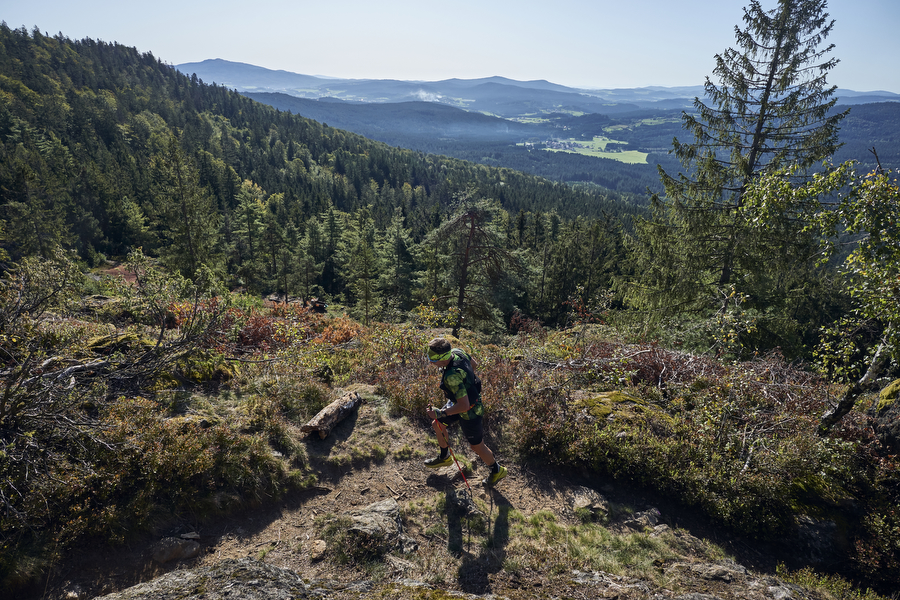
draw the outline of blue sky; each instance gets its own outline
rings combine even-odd
[[[542,79],[575,87],[607,88],[700,85],[713,70],[715,55],[734,44],[734,25],[742,25],[743,6],[750,0],[478,0],[380,0],[282,0],[233,1],[160,0],[136,3],[119,0],[7,0],[0,17],[11,27],[37,28],[51,35],[61,32],[73,40],[87,37],[137,47],[173,65],[217,58],[305,74],[350,78],[383,78],[430,81],[451,78],[473,78],[497,75],[520,80]],[[860,91],[885,90],[900,93],[900,34],[900,3],[896,0],[830,0],[828,11],[837,23],[828,41],[837,45],[832,55],[842,61],[829,75],[829,84]],[[760,0],[766,10],[775,6],[775,0]]]

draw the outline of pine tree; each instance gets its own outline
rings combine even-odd
[[[826,86],[826,75],[839,61],[825,58],[834,46],[820,47],[834,26],[825,10],[826,0],[779,0],[777,8],[767,12],[754,0],[744,11],[745,29],[735,28],[737,45],[716,56],[714,74],[720,82],[717,86],[707,78],[706,96],[711,104],[695,99],[696,114],[683,114],[683,125],[694,137],[688,144],[674,139],[674,152],[687,172],[674,177],[659,168],[666,196],[655,200],[654,218],[638,222],[634,257],[643,276],[629,291],[631,302],[644,309],[658,309],[660,314],[716,308],[717,299],[729,296],[729,290],[747,294],[756,307],[780,302],[789,289],[796,289],[805,273],[812,260],[810,243],[789,220],[777,215],[765,230],[751,228],[739,210],[745,189],[759,176],[792,164],[805,170],[833,154],[838,147],[838,124],[846,113],[829,114],[837,99],[831,98],[836,88]]]
[[[455,296],[455,307],[457,311],[457,320],[453,328],[453,335],[457,337],[465,319],[474,324],[493,325],[498,321],[497,300],[504,295],[511,283],[509,276],[522,270],[520,258],[506,249],[507,244],[497,224],[501,210],[494,201],[475,199],[475,190],[469,189],[457,196],[458,208],[450,218],[427,236],[425,243],[437,247],[442,251],[437,255],[445,258],[444,268],[450,288]]]

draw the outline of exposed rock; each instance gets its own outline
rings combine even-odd
[[[192,599],[217,600],[227,598],[231,600],[286,600],[311,597],[310,588],[294,571],[282,569],[248,558],[225,560],[213,566],[174,571],[151,581],[134,586],[123,591],[103,596],[99,600],[185,600]]]
[[[389,555],[385,557],[386,563],[392,566],[394,570],[401,573],[414,572],[417,570],[417,566],[413,563],[400,558]]]
[[[324,540],[318,539],[313,541],[310,547],[309,552],[310,559],[313,561],[318,561],[324,558],[327,550],[327,544]]]
[[[838,529],[837,522],[830,520],[819,520],[806,516],[800,516],[797,520],[796,526],[797,530],[797,552],[812,564],[824,564],[839,560],[840,554],[839,550]]]
[[[415,552],[419,549],[419,545],[416,540],[404,534],[400,534],[400,551],[404,554],[409,554]]]
[[[900,378],[891,383],[880,392],[878,402],[870,409],[869,414],[874,420],[873,427],[878,438],[885,446],[896,452],[900,452],[900,403],[898,399],[900,395]]]
[[[393,498],[373,503],[361,509],[356,510],[349,513],[352,523],[348,530],[349,534],[359,538],[359,543],[365,547],[376,548],[383,552],[387,552],[399,546],[402,527],[400,516],[400,506]]]
[[[774,600],[796,600],[805,599],[810,597],[808,593],[800,587],[794,584],[790,584],[773,577],[762,577],[762,578],[750,580],[747,584],[747,589],[754,592],[760,592],[767,598]]]
[[[639,531],[649,528],[654,528],[659,522],[660,513],[658,509],[654,508],[647,509],[649,510],[636,513],[629,519],[624,522],[623,526]]]
[[[188,539],[183,539],[172,537],[167,537],[159,541],[153,548],[153,560],[161,564],[167,563],[173,561],[188,559],[198,556],[200,551],[200,545],[195,541]]]
[[[446,492],[446,498],[448,506],[455,512],[458,514],[469,514],[477,510],[470,495],[469,495],[465,489],[461,490],[451,489]]]
[[[87,598],[88,596],[87,592],[79,585],[75,584],[63,593],[63,598],[66,600],[81,600]]]
[[[728,583],[733,582],[746,574],[746,569],[736,564],[729,565],[715,564],[698,564],[676,563],[671,566],[669,570],[676,571],[686,570],[698,578],[709,581],[722,581]]]
[[[582,486],[575,486],[569,493],[569,501],[574,512],[584,511],[588,511],[596,518],[600,518],[605,517],[608,513],[608,503],[606,499],[594,489]]]
[[[601,586],[605,591],[622,592],[626,590],[635,590],[645,595],[650,593],[651,587],[648,582],[644,581],[597,571],[584,572],[577,570],[572,571],[573,582],[584,585],[585,584]]]

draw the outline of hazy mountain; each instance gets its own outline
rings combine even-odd
[[[620,114],[640,109],[677,110],[691,109],[695,98],[704,95],[703,85],[673,87],[651,86],[639,88],[604,89],[578,89],[555,84],[544,80],[518,81],[502,77],[471,79],[451,79],[431,82],[370,79],[342,79],[304,75],[218,59],[212,59],[176,65],[177,70],[189,75],[194,74],[207,83],[216,83],[241,92],[268,93],[281,93],[296,97],[314,99],[328,97],[367,103],[389,103],[423,101],[449,105],[471,111],[488,113],[510,118],[554,112]],[[851,105],[878,102],[899,102],[900,94],[883,91],[862,92],[838,89],[839,104]]]
[[[314,99],[329,97],[345,100],[372,103],[427,101],[459,107],[467,110],[495,114],[508,118],[550,112],[599,112],[613,114],[656,106],[658,102],[666,102],[666,108],[690,107],[693,97],[686,94],[680,98],[682,88],[642,88],[638,90],[592,90],[571,88],[542,80],[518,81],[502,77],[471,79],[451,79],[433,82],[368,79],[340,79],[317,77],[267,69],[247,64],[215,59],[176,65],[178,70],[188,75],[195,74],[205,82],[218,84],[242,92],[282,93],[297,97]]]
[[[545,139],[552,134],[552,128],[546,125],[521,123],[437,103],[418,101],[391,103],[371,103],[349,102],[333,98],[312,99],[295,97],[284,93],[244,92],[246,96],[273,107],[394,145],[409,146],[402,141],[407,136],[423,136],[475,140],[489,140],[515,142],[530,138]]]
[[[521,82],[501,77],[424,82],[388,80],[347,80],[308,76],[220,60],[210,60],[176,67],[186,74],[196,73],[202,80],[234,89],[259,102],[391,145],[529,172],[555,180],[591,182],[621,193],[642,194],[648,189],[660,190],[656,164],[676,172],[680,167],[669,153],[673,137],[682,137],[681,112],[693,109],[693,98],[704,92],[703,86],[579,90],[542,81]],[[882,91],[860,92],[839,89],[839,104],[852,106],[851,116],[843,122],[840,135],[843,145],[835,160],[856,159],[868,168],[874,165],[873,145],[885,166],[900,165],[900,95]],[[559,141],[588,140],[604,135],[617,141],[616,150],[648,152],[646,164],[623,164],[612,158],[539,151]]]

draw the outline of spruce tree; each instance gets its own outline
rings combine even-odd
[[[412,239],[410,231],[404,226],[404,219],[401,207],[396,207],[391,221],[385,232],[384,237],[379,247],[379,254],[382,265],[379,277],[379,288],[386,297],[390,298],[393,306],[401,313],[413,308],[413,284],[416,273],[416,262],[415,245]]]
[[[322,273],[324,262],[317,258],[321,252],[322,246],[322,240],[321,227],[316,217],[311,217],[306,224],[306,230],[296,250],[297,263],[296,270],[299,290],[302,297],[307,301],[320,293],[321,288],[317,283]]]
[[[160,255],[167,266],[178,271],[187,278],[193,278],[200,266],[207,266],[215,271],[221,268],[218,217],[214,199],[208,189],[201,185],[196,164],[182,149],[175,135],[169,137],[166,149],[154,156],[152,162],[156,176],[155,187],[156,205],[158,222],[162,230],[162,240],[164,244],[160,249]]]
[[[519,257],[508,250],[503,231],[498,225],[501,210],[495,201],[476,199],[474,190],[469,189],[456,197],[458,203],[454,214],[426,237],[425,244],[439,249],[437,256],[444,257],[443,271],[446,275],[447,286],[455,298],[454,304],[457,311],[457,320],[453,327],[453,335],[458,336],[464,320],[472,325],[496,325],[499,319],[498,301],[508,290],[511,284],[510,276],[523,270]]]
[[[779,0],[777,7],[768,12],[755,0],[744,11],[745,29],[735,28],[737,45],[715,57],[717,85],[707,78],[705,88],[707,100],[695,99],[695,114],[683,114],[683,126],[693,137],[692,142],[673,141],[673,151],[686,171],[675,177],[659,168],[666,196],[655,199],[654,218],[638,222],[635,255],[642,276],[630,289],[629,298],[636,305],[660,315],[723,308],[732,292],[745,297],[758,308],[782,302],[789,290],[801,288],[812,264],[811,243],[790,220],[776,214],[765,230],[751,228],[740,211],[744,190],[759,176],[789,165],[799,166],[802,172],[833,154],[838,147],[838,124],[847,112],[833,113],[835,86],[827,87],[826,75],[839,61],[826,57],[834,45],[822,46],[834,24],[825,11],[826,0]]]
[[[342,232],[341,249],[342,258],[341,262],[344,266],[343,275],[346,281],[348,294],[352,297],[354,315],[368,325],[375,314],[380,310],[381,298],[378,288],[379,260],[376,249],[377,243],[374,221],[367,206],[356,211]]]

